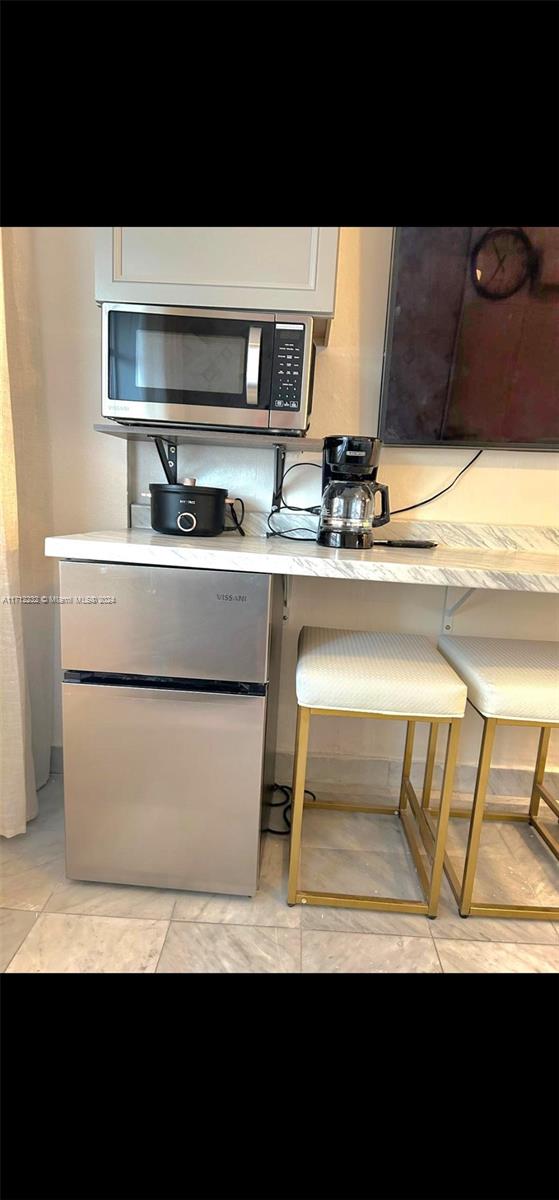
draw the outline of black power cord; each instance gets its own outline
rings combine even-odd
[[[243,500],[240,498],[236,498],[229,506],[230,514],[233,522],[233,526],[225,527],[224,532],[232,532],[237,531],[241,536],[245,537],[246,535],[243,525],[245,514],[245,506]],[[240,519],[238,516],[234,506],[237,502],[241,505],[241,514]]]
[[[316,535],[309,537],[291,537],[290,535],[299,531],[309,533],[309,526],[293,527],[284,531],[274,529],[271,523],[271,518],[276,514],[284,510],[291,512],[299,512],[319,516],[321,505],[307,506],[294,506],[286,503],[283,494],[284,481],[289,472],[296,468],[309,466],[322,470],[321,464],[306,462],[292,464],[283,474],[279,491],[279,508],[273,510],[268,514],[267,521],[269,532],[266,537],[275,536],[294,541],[316,541]]]
[[[294,527],[284,531],[275,530],[271,524],[271,519],[276,513],[280,513],[284,510],[292,512],[304,512],[313,515],[320,515],[320,505],[308,506],[294,506],[286,503],[283,496],[283,484],[288,473],[297,467],[312,466],[321,469],[321,465],[314,463],[296,463],[287,469],[282,478],[279,493],[279,508],[271,511],[267,518],[268,530],[267,537],[274,536],[294,541],[316,541],[316,535],[312,537],[292,537],[291,534],[308,531],[308,526]],[[483,452],[483,447],[474,456],[459,472],[450,484],[432,496],[416,503],[396,510],[392,510],[390,514],[391,518],[395,515],[416,509],[432,502],[453,488],[459,479],[479,458]]]
[[[289,835],[291,828],[290,812],[292,805],[292,786],[273,784],[273,792],[279,791],[284,794],[285,799],[278,801],[270,801],[269,808],[276,808],[280,807],[283,809],[282,816],[287,828],[284,830],[273,829],[269,827],[262,829],[260,832],[274,834],[280,836],[285,836]],[[310,796],[316,802],[316,794],[309,789],[305,789],[304,794]]]
[[[461,470],[452,482],[436,494],[424,500],[397,510],[392,510],[390,514],[391,517],[400,513],[409,511],[430,503],[444,494],[454,486],[458,480],[479,458],[483,452],[481,448],[475,455]]]
[[[292,465],[283,475],[279,492],[280,508],[272,511],[267,518],[268,527],[270,531],[266,536],[276,536],[295,541],[315,541],[317,537],[290,537],[289,534],[306,531],[308,527],[297,527],[284,531],[274,530],[270,522],[274,513],[286,510],[296,512],[306,512],[313,515],[320,515],[320,506],[299,507],[286,504],[283,495],[283,485],[286,475],[296,467],[309,466],[321,468],[319,464],[313,463],[298,463]],[[459,472],[450,484],[432,496],[416,503],[396,510],[391,510],[390,517],[410,511],[428,504],[432,502],[453,488],[459,479],[479,458],[483,452],[483,447],[473,457]]]

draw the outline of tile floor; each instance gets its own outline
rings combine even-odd
[[[22,837],[0,840],[0,970],[10,973],[301,973],[559,973],[559,923],[460,918],[445,880],[438,918],[337,909],[285,905],[288,838],[265,836],[260,890],[253,899],[71,881],[64,875],[62,778],[55,775],[39,793],[40,814]],[[307,811],[304,826],[302,871],[305,886],[419,896],[415,873],[397,817]],[[484,826],[476,898],[559,903],[559,866],[529,827],[490,823]],[[468,822],[455,820],[450,827],[449,844],[456,868],[462,867]]]

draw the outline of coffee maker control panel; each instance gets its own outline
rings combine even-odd
[[[274,355],[272,383],[272,409],[281,409],[300,410],[301,400],[304,342],[304,326],[291,325],[287,327],[277,326],[275,334]]]

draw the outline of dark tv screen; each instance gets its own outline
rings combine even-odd
[[[397,227],[394,240],[382,386],[379,434],[386,445],[451,445],[554,449],[559,447],[559,227]]]

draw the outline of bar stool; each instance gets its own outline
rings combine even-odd
[[[558,918],[559,907],[551,906],[474,903],[472,899],[483,819],[530,823],[555,857],[559,859],[559,843],[538,818],[540,799],[544,800],[555,816],[559,818],[559,806],[543,783],[551,730],[559,725],[559,643],[480,637],[455,637],[446,635],[439,639],[438,648],[467,685],[469,703],[483,719],[483,732],[463,876],[460,882],[449,860],[445,858],[445,871],[463,917],[470,915],[551,920]],[[528,814],[505,811],[484,812],[487,785],[496,728],[502,725],[537,726],[541,730]],[[429,824],[429,786],[424,798],[424,809]],[[433,757],[436,740],[436,727],[432,725],[430,740]],[[462,817],[471,815],[458,810],[451,810],[451,816]]]
[[[292,795],[293,799],[288,896],[288,905],[299,903],[409,913],[422,913],[436,917],[441,883],[447,829],[459,735],[466,699],[466,687],[425,636],[349,631],[305,626],[300,632],[296,675],[297,723]],[[421,900],[300,890],[298,886],[306,768],[310,719],[319,716],[332,716],[407,721],[399,804],[388,807],[320,801],[309,802],[313,808],[355,812],[398,814],[402,822],[425,899]],[[435,832],[431,831],[410,780],[416,722],[449,725],[440,809]],[[408,809],[408,803],[417,822],[431,869],[428,874],[415,826]]]

